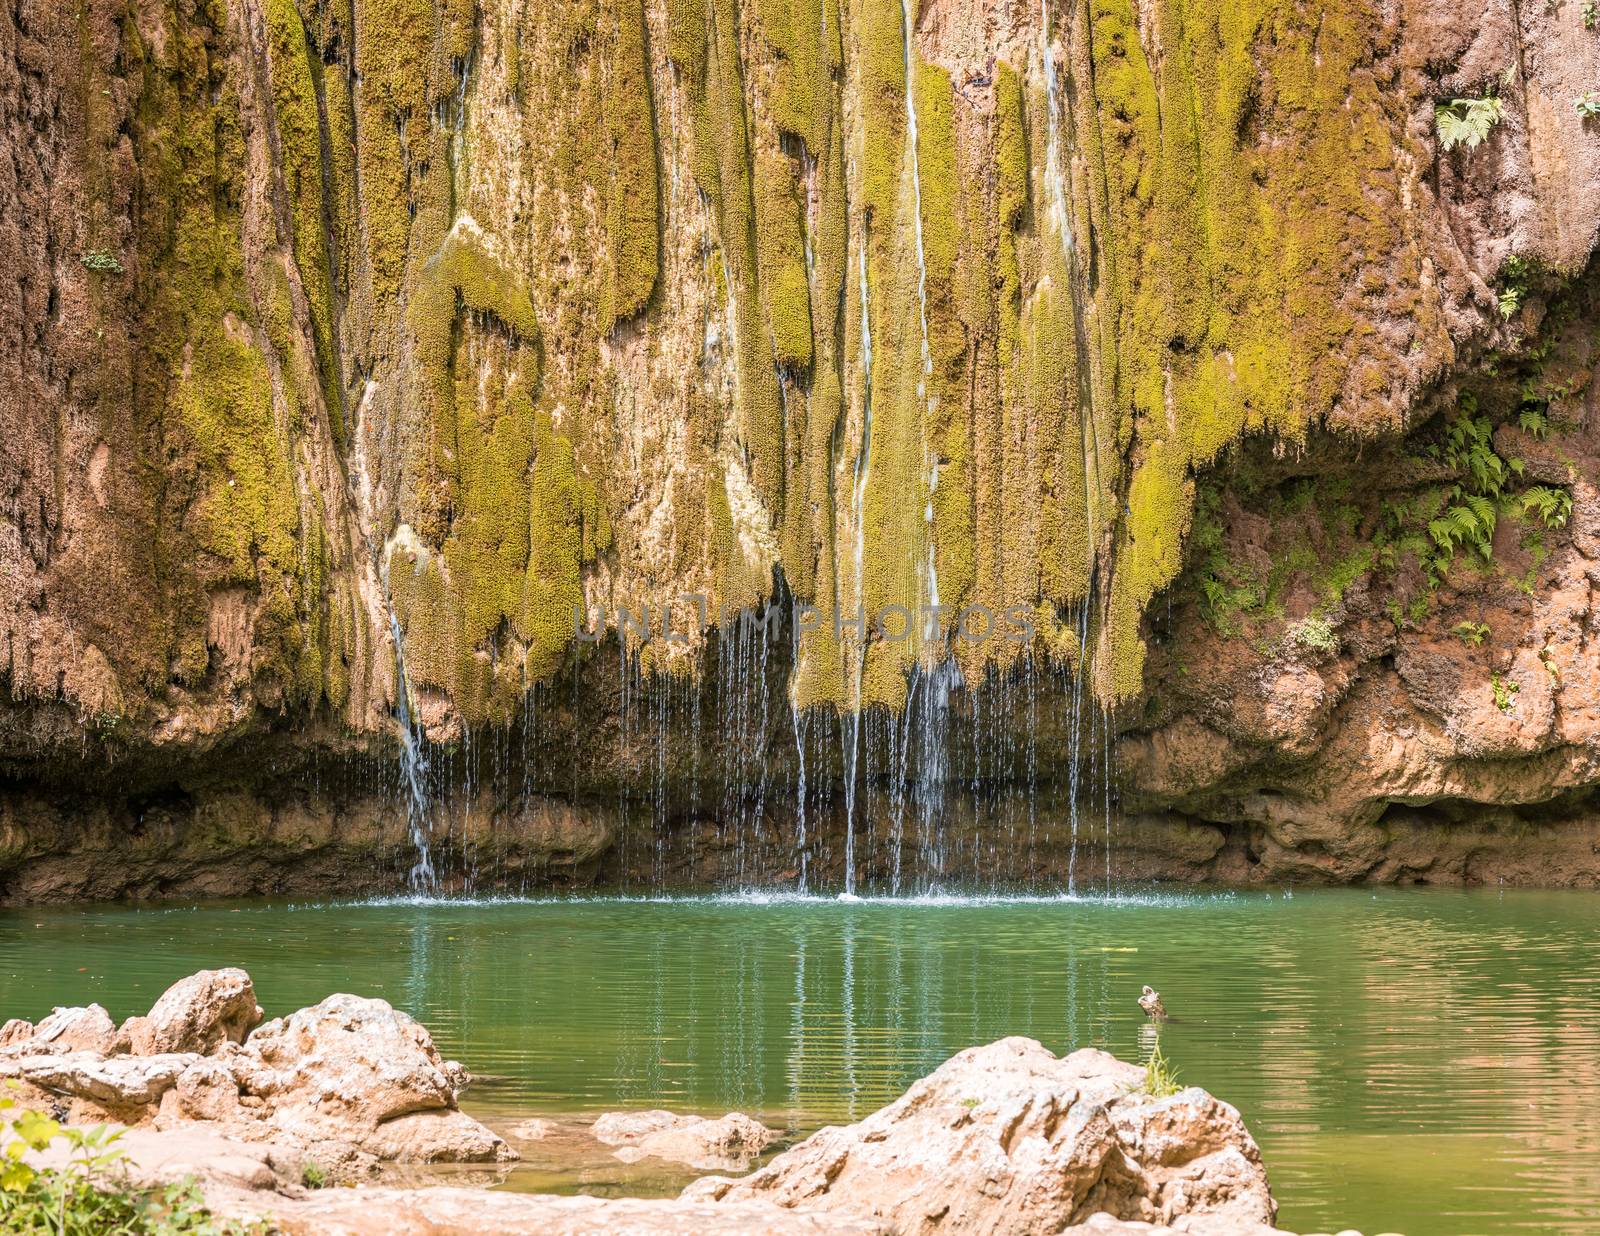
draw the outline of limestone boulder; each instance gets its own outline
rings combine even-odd
[[[706,1170],[742,1170],[777,1138],[778,1134],[743,1113],[729,1113],[715,1119],[660,1110],[607,1113],[595,1121],[590,1130],[593,1137],[604,1144],[618,1147],[617,1156],[627,1162],[651,1155]]]
[[[1161,1098],[1144,1092],[1145,1070],[1090,1048],[1059,1058],[1034,1040],[1015,1037],[959,1053],[888,1106],[851,1126],[825,1128],[744,1179],[702,1178],[683,1191],[685,1200],[739,1202],[765,1200],[790,1209],[866,1214],[888,1222],[899,1233],[1056,1233],[1102,1213],[1114,1219],[1239,1232],[1270,1228],[1276,1212],[1258,1149],[1235,1109],[1195,1087]]]
[[[122,1027],[133,1053],[143,1055],[173,1052],[210,1053],[225,1042],[240,1043],[263,1018],[263,1010],[257,1005],[252,980],[243,969],[233,968],[200,971],[171,985],[145,1016],[132,1018]]]
[[[56,1008],[35,1026],[19,1019],[9,1021],[0,1031],[0,1049],[16,1053],[37,1054],[88,1051],[110,1054],[125,1046],[117,1027],[105,1009],[96,1003],[84,1007]]]
[[[493,1161],[516,1157],[503,1140],[457,1109],[457,1091],[465,1076],[459,1065],[442,1059],[424,1027],[385,1001],[338,993],[317,1005],[259,1026],[244,1046],[219,1053],[217,1059],[237,1083],[242,1102],[268,1114],[264,1118],[280,1132],[308,1142],[331,1138],[354,1144],[383,1158],[407,1161]],[[217,1090],[214,1078],[205,1085]]]
[[[159,1103],[166,1092],[172,1088],[187,1067],[199,1058],[191,1054],[165,1054],[141,1057],[123,1055],[107,1057],[91,1051],[55,1053],[45,1052],[0,1060],[0,1078],[13,1079],[40,1092],[102,1105],[110,1113],[121,1113]]]

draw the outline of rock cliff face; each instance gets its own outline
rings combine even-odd
[[[475,849],[502,883],[608,874],[646,880],[789,876],[1073,878],[1074,839],[1104,841],[1127,875],[1599,881],[1600,681],[1591,600],[1600,548],[1594,358],[1600,131],[1584,105],[1600,87],[1600,36],[1577,3],[1166,0],[986,5],[960,0],[160,0],[21,1],[0,14],[0,263],[18,293],[0,312],[0,677],[0,894],[11,898],[381,885],[404,876],[419,826],[448,856]],[[778,598],[776,629],[730,614]],[[612,631],[597,648],[578,637],[604,612]]]

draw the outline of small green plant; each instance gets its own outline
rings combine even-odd
[[[1561,681],[1560,669],[1555,660],[1553,652],[1547,645],[1539,650],[1538,655],[1541,663],[1550,677],[1554,685],[1559,685]]]
[[[1325,653],[1334,651],[1338,645],[1338,639],[1333,626],[1326,618],[1319,616],[1310,616],[1295,624],[1289,632],[1291,638],[1296,644],[1311,650]]]
[[[1491,95],[1483,98],[1457,98],[1435,107],[1436,129],[1442,147],[1446,152],[1463,146],[1470,151],[1481,144],[1504,116],[1504,104],[1499,97]]]
[[[0,1097],[0,1202],[0,1231],[70,1236],[238,1236],[263,1229],[215,1221],[192,1181],[153,1190],[134,1189],[108,1176],[107,1169],[123,1157],[117,1143],[123,1133],[103,1124],[81,1129],[63,1125],[33,1109],[19,1108],[13,1096]],[[36,1168],[25,1160],[28,1153],[42,1151],[60,1138],[70,1150],[68,1164],[61,1168]]]
[[[1170,1065],[1162,1050],[1159,1037],[1156,1037],[1146,1067],[1146,1075],[1143,1089],[1145,1093],[1157,1098],[1167,1097],[1177,1093],[1183,1088],[1174,1069]]]
[[[1575,98],[1573,102],[1575,110],[1581,119],[1586,120],[1600,116],[1600,91],[1590,91]]]
[[[1520,684],[1513,680],[1502,677],[1497,671],[1491,674],[1491,685],[1496,706],[1501,711],[1508,714],[1514,710],[1517,694],[1520,690]]]
[[[1536,485],[1524,490],[1517,498],[1524,514],[1537,515],[1546,528],[1564,527],[1570,517],[1572,507],[1572,495],[1568,490],[1554,486]]]
[[[1597,0],[1584,0],[1581,10],[1582,21],[1585,29],[1594,30],[1600,23],[1600,4],[1597,4]]]
[[[1490,632],[1488,624],[1463,621],[1452,628],[1452,633],[1459,638],[1470,647],[1477,647],[1482,645]]]
[[[1502,318],[1508,319],[1515,315],[1521,305],[1524,292],[1517,288],[1505,288],[1499,293],[1497,299],[1498,308]]]
[[[83,266],[92,271],[104,273],[123,273],[124,269],[119,260],[108,251],[95,249],[83,252],[80,256],[80,261]]]
[[[302,1165],[301,1180],[302,1185],[309,1189],[321,1189],[327,1184],[327,1175],[324,1169],[317,1163],[308,1161]]]
[[[1537,405],[1529,405],[1522,408],[1519,413],[1518,419],[1519,427],[1535,438],[1542,439],[1548,434],[1549,426],[1547,413],[1543,408]]]

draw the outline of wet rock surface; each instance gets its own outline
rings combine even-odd
[[[652,1156],[707,1170],[742,1170],[779,1136],[744,1113],[728,1113],[717,1119],[658,1110],[603,1114],[591,1127],[591,1136],[604,1144],[617,1147],[616,1156],[626,1162]]]

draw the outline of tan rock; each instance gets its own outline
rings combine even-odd
[[[110,1054],[119,1049],[120,1037],[116,1026],[105,1009],[96,1003],[86,1007],[56,1008],[26,1035],[23,1030],[27,1022],[8,1022],[5,1031],[0,1031],[0,1047],[7,1044],[6,1030],[13,1036],[12,1045],[36,1054],[88,1051]]]
[[[511,1137],[524,1141],[542,1141],[556,1131],[556,1124],[551,1120],[539,1118],[530,1118],[509,1126],[506,1131]]]
[[[197,1056],[190,1054],[166,1054],[142,1057],[124,1056],[105,1057],[93,1052],[86,1051],[57,1054],[27,1055],[0,1061],[0,1078],[11,1077],[45,1092],[92,1101],[119,1111],[158,1103]]]
[[[382,1000],[338,994],[317,1005],[259,1026],[245,1046],[220,1055],[246,1098],[258,1099],[270,1110],[269,1123],[280,1132],[308,1143],[327,1138],[347,1141],[382,1157],[416,1161],[490,1161],[516,1157],[501,1138],[457,1111],[457,1084],[465,1075],[458,1065],[442,1060],[425,1028]]]
[[[893,1229],[880,1221],[839,1213],[820,1215],[801,1214],[764,1202],[692,1203],[679,1200],[541,1196],[451,1188],[408,1190],[367,1188],[326,1190],[299,1201],[273,1201],[269,1209],[275,1223],[287,1236],[592,1236],[600,1232],[612,1236],[813,1236],[889,1236]]]
[[[1059,1059],[1032,1039],[1011,1038],[960,1053],[893,1103],[851,1127],[825,1128],[744,1179],[705,1178],[686,1188],[687,1200],[769,1200],[790,1208],[851,1211],[883,1218],[904,1234],[940,1232],[1056,1233],[1101,1211],[1117,1219],[1168,1223],[1199,1218],[1245,1230],[1270,1225],[1275,1213],[1258,1149],[1235,1109],[1194,1087],[1162,1099],[1140,1093],[1146,1071],[1089,1048]]]
[[[0,1049],[26,1041],[33,1036],[35,1028],[32,1022],[17,1018],[13,1018],[0,1025]]]
[[[744,1113],[729,1113],[716,1119],[659,1110],[607,1113],[596,1120],[590,1130],[595,1139],[607,1145],[620,1147],[616,1156],[630,1163],[648,1155],[708,1170],[742,1170],[779,1136]]]
[[[247,973],[237,967],[198,972],[175,983],[159,998],[146,1017],[130,1019],[124,1026],[133,1053],[142,1055],[176,1051],[209,1053],[225,1042],[240,1043],[261,1020],[264,1013],[256,1003],[253,985]]]

